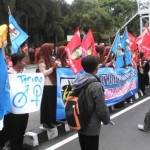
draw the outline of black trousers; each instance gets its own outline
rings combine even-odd
[[[41,124],[45,124],[49,127],[51,127],[51,125],[56,123],[56,86],[54,85],[52,86],[44,86],[43,94],[42,99],[40,113],[40,122]]]
[[[21,150],[23,149],[22,145],[23,147],[23,140],[24,136],[28,121],[28,116],[30,115],[26,114],[8,114],[4,116],[4,126],[2,130],[1,132],[0,130],[0,147],[4,147],[5,144],[8,140],[10,143],[11,150]]]
[[[139,88],[143,93],[144,95],[145,93],[145,78],[144,74],[140,73],[139,71],[138,73],[138,84]]]
[[[81,148],[81,150],[98,150],[99,148],[99,136],[98,135],[96,136],[87,136],[80,133],[79,134],[79,141]]]
[[[149,111],[145,114],[144,123],[144,127],[145,131],[150,131],[150,108]]]

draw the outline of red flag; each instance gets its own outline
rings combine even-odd
[[[138,37],[137,37],[136,41],[139,46],[140,46],[142,42],[144,37],[146,34],[150,34],[149,32],[149,28],[145,28],[141,35]]]
[[[128,36],[130,45],[130,48],[132,52],[137,50],[137,48],[136,37],[132,35],[132,34],[128,32]]]
[[[144,54],[146,59],[147,58],[150,58],[150,34],[145,34],[145,36],[143,38],[142,42],[140,46],[141,46],[141,50]]]
[[[138,63],[138,47],[136,39],[136,37],[129,32],[128,33],[129,46],[132,52],[132,65],[136,67]]]
[[[83,39],[81,46],[85,56],[88,55],[96,55],[96,52],[94,38],[92,32],[92,31],[90,28],[89,30],[85,38],[86,39]]]
[[[71,40],[68,44],[65,50],[66,50],[68,57],[68,61],[67,61],[70,66],[75,74],[76,73],[77,73],[81,71],[82,69],[83,71],[82,65],[81,67],[81,63],[82,49],[80,48],[81,42],[81,41],[79,29],[75,32],[75,33]]]

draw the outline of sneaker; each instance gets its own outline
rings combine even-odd
[[[133,104],[133,100],[134,99],[130,98],[129,103],[132,104]]]
[[[137,126],[139,130],[146,132],[144,128],[144,125],[142,124],[138,124],[138,126]]]

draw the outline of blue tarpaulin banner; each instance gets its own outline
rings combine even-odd
[[[138,80],[137,73],[136,69],[135,69],[131,67],[127,68],[120,68],[116,69],[110,68],[99,68],[97,74],[99,77],[102,83],[105,90],[105,99],[107,106],[112,106],[132,96],[137,92],[138,88]],[[79,74],[75,75],[70,68],[57,68],[57,116],[56,116],[58,121],[59,120],[65,119],[65,105],[64,107],[65,100],[69,93],[71,89],[71,85],[76,77],[81,74]]]

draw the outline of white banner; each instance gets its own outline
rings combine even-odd
[[[149,12],[150,3],[149,0],[137,0],[138,4],[138,13],[141,14],[148,14]]]
[[[21,114],[33,112],[38,111],[40,108],[43,91],[44,83],[44,77],[42,73],[22,73],[20,74],[10,74],[9,77],[10,86],[11,104],[11,112],[15,114]]]
[[[3,126],[3,120],[0,120],[0,130],[2,130]]]

